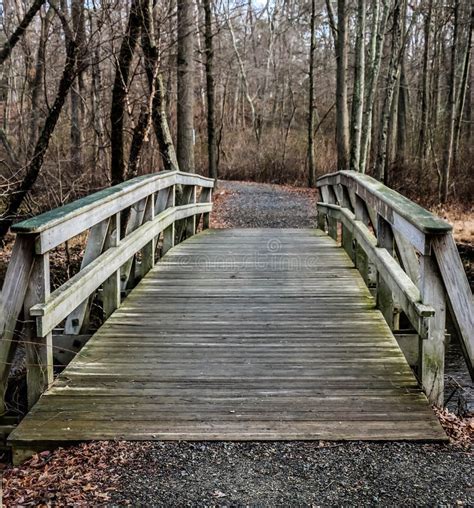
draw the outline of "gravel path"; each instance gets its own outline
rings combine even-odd
[[[316,223],[316,200],[317,192],[313,190],[278,185],[220,181],[214,196],[214,207],[212,223],[212,227],[244,227],[295,228],[313,227]]]
[[[311,442],[273,443],[156,443],[121,477],[122,491],[111,498],[120,503],[131,500],[132,504],[179,506],[252,506],[366,506],[380,504],[386,506],[417,506],[466,505],[474,503],[472,488],[473,470],[472,456],[448,446],[396,444],[326,443]]]
[[[55,505],[78,504],[93,506],[97,504],[152,506],[373,506],[474,506],[474,467],[472,450],[468,451],[452,445],[402,443],[332,443],[316,442],[262,442],[236,443],[216,442],[91,443],[37,457],[29,464],[6,472],[6,506],[48,503]],[[315,224],[316,192],[280,186],[220,181],[216,196],[212,227],[307,227]]]

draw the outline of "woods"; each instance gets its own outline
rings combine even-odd
[[[137,0],[100,3],[14,0],[3,3],[0,60],[1,67],[0,162],[0,236],[4,236],[13,220],[62,204],[93,191],[140,174],[175,168],[221,178],[242,179],[313,186],[317,175],[346,168],[368,173],[414,198],[422,198],[427,204],[461,202],[474,191],[469,177],[472,139],[472,87],[471,54],[473,6],[459,0],[336,0],[275,0],[271,2],[213,2],[209,0]]]

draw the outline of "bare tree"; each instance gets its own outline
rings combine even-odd
[[[122,40],[119,57],[116,63],[115,77],[112,95],[112,102],[110,114],[111,126],[111,180],[113,185],[124,181],[126,177],[125,171],[124,152],[124,121],[126,109],[126,101],[131,63],[139,38],[141,27],[141,22],[139,14],[139,0],[132,0],[126,32]]]
[[[365,49],[364,45],[366,24],[366,8],[367,10],[366,0],[358,0],[357,23],[357,28],[356,49],[354,71],[354,81],[352,107],[351,122],[351,133],[350,170],[360,171],[360,163],[361,141],[364,100],[365,86]]]
[[[194,157],[194,39],[195,25],[194,27],[193,0],[177,0],[177,20],[178,26],[177,33],[178,37],[177,54],[177,154],[179,168],[184,171],[194,172],[195,168]]]
[[[456,108],[457,78],[456,80],[457,60],[460,0],[454,0],[453,12],[453,33],[451,49],[451,63],[449,75],[449,92],[447,116],[447,125],[443,158],[443,165],[440,173],[439,188],[439,199],[443,204],[447,201],[449,189],[449,181],[452,164],[455,128]]]
[[[79,79],[76,79],[71,89],[70,97],[71,115],[71,123],[70,138],[71,136],[70,152],[71,162],[75,171],[78,172],[82,171],[82,154],[81,115],[81,97],[79,91]],[[75,34],[80,58],[84,58],[85,54],[84,48],[85,38],[84,0],[72,0],[71,5],[71,12],[72,28]],[[82,62],[78,62],[82,69]]]
[[[418,152],[420,163],[421,174],[424,172],[426,161],[428,154],[428,133],[429,111],[429,105],[428,101],[429,97],[429,65],[431,34],[432,13],[433,7],[433,0],[429,0],[428,3],[427,10],[424,16],[424,44],[423,59],[422,82],[421,111],[421,119]]]
[[[365,97],[365,108],[363,116],[361,140],[360,169],[362,173],[366,172],[369,153],[369,146],[371,139],[374,107],[375,99],[381,64],[386,28],[390,10],[389,5],[389,0],[383,0],[383,10],[380,14],[380,4],[379,0],[373,0],[372,5],[372,16],[371,37],[369,49],[369,64],[367,69],[368,73]]]
[[[154,25],[152,0],[142,0],[141,13],[143,26],[142,39],[142,47],[145,58],[145,67],[151,101],[151,116],[156,137],[159,146],[164,168],[166,170],[175,170],[179,169],[177,158],[167,119],[166,110],[165,89],[162,76],[159,67],[159,54],[155,38],[156,31]]]
[[[349,159],[349,116],[347,94],[347,77],[348,55],[348,17],[346,0],[338,0],[337,5],[337,35],[335,43],[336,47],[336,61],[337,65],[336,76],[336,135],[338,159],[338,170],[348,169]],[[330,0],[327,0],[328,5],[330,6]]]
[[[16,29],[5,43],[0,51],[0,64],[1,66],[10,55],[13,49],[27,29],[34,17],[42,7],[46,0],[34,0],[29,10],[28,10]]]
[[[382,109],[379,130],[377,155],[375,169],[375,175],[377,179],[383,181],[386,177],[386,167],[388,143],[388,132],[390,115],[392,108],[394,94],[397,82],[399,76],[400,60],[402,48],[402,13],[405,0],[395,0],[393,14],[391,52],[390,60],[385,88],[385,92]]]
[[[464,51],[462,66],[462,74],[457,97],[456,115],[454,129],[453,163],[453,167],[456,167],[458,163],[460,138],[462,127],[462,121],[464,114],[468,84],[468,78],[470,73],[471,61],[472,33],[474,29],[474,4],[470,8],[469,22],[467,20],[467,38]]]
[[[67,48],[66,61],[55,100],[47,117],[35,147],[32,158],[26,169],[26,173],[19,187],[13,192],[9,194],[5,210],[0,219],[0,240],[5,236],[26,196],[35,184],[43,164],[44,158],[49,146],[50,141],[70,89],[76,76],[76,69],[78,49],[75,39],[70,34],[70,39]]]
[[[206,79],[207,116],[207,134],[208,156],[208,173],[211,178],[217,179],[218,175],[216,146],[215,109],[215,93],[214,68],[213,26],[211,4],[211,0],[203,0],[203,6],[205,14],[205,27]]]
[[[315,126],[316,120],[315,116],[314,93],[314,73],[315,61],[316,39],[316,0],[311,0],[310,37],[309,73],[308,84],[308,149],[308,154],[307,158],[308,162],[308,183],[309,187],[314,187],[316,179],[316,171],[314,153],[314,146]]]

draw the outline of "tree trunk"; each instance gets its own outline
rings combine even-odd
[[[139,0],[133,0],[131,6],[126,32],[122,40],[119,57],[116,66],[115,77],[112,94],[112,103],[110,116],[111,120],[111,180],[113,186],[125,180],[124,145],[124,121],[130,68],[138,40],[141,26],[140,19],[138,12],[139,4]]]
[[[379,0],[373,0],[372,7],[372,28],[369,55],[370,67],[369,65],[367,84],[365,96],[365,108],[363,116],[361,142],[360,167],[360,172],[365,173],[369,156],[369,148],[373,134],[373,128],[374,106],[378,80],[380,71],[386,28],[390,9],[388,0],[384,0],[382,14],[380,17],[380,5]]]
[[[212,17],[211,4],[210,0],[203,0],[203,4],[205,16],[205,36],[206,68],[206,85],[207,113],[208,171],[209,177],[217,179],[218,175],[216,147],[215,112],[215,93],[214,70],[214,54],[212,26],[213,28]]]
[[[421,120],[419,141],[418,154],[420,162],[420,168],[421,176],[424,172],[428,153],[428,138],[429,116],[429,109],[428,98],[430,93],[429,88],[429,69],[428,65],[430,52],[431,26],[433,0],[429,0],[427,13],[425,14],[424,33],[424,46],[423,59],[422,82],[421,113]]]
[[[391,54],[387,77],[385,93],[382,109],[379,132],[375,173],[375,177],[380,181],[384,181],[386,177],[386,167],[388,143],[388,129],[394,94],[399,74],[399,67],[402,45],[402,16],[404,0],[395,0],[395,5],[393,15]]]
[[[456,111],[456,116],[454,130],[453,164],[453,167],[456,168],[458,163],[459,155],[459,148],[462,126],[462,121],[464,114],[468,81],[468,77],[470,72],[471,48],[474,16],[474,8],[473,8],[470,15],[470,20],[468,28],[468,34],[463,59],[461,83],[460,82]]]
[[[456,88],[457,82],[456,78],[458,34],[459,26],[459,16],[460,0],[455,0],[454,7],[453,37],[451,49],[451,63],[449,77],[449,93],[447,113],[448,113],[446,130],[444,154],[443,155],[443,166],[441,169],[441,174],[439,190],[439,196],[440,202],[444,203],[447,201],[449,189],[449,178],[452,165],[454,138],[454,134],[456,110]]]
[[[177,33],[178,37],[177,56],[177,158],[180,169],[187,172],[195,172],[194,155],[194,29],[193,0],[177,0]]]
[[[138,120],[133,130],[132,139],[130,147],[129,160],[128,164],[127,179],[133,178],[137,176],[141,160],[141,153],[143,145],[147,137],[149,126],[149,121],[150,115],[148,106],[142,106]]]
[[[104,121],[102,114],[103,108],[100,93],[102,89],[102,77],[100,65],[101,57],[99,42],[91,49],[91,103],[92,123],[94,131],[94,150],[93,163],[108,174],[108,161],[106,149]],[[97,31],[97,24],[93,22],[93,16],[89,10],[90,33]],[[101,174],[96,174],[94,178],[99,179]]]
[[[336,78],[336,133],[338,164],[338,170],[344,170],[348,168],[349,156],[349,116],[347,98],[347,75],[348,53],[348,20],[346,4],[346,0],[338,0],[338,17],[336,47],[336,59],[337,63]]]
[[[44,79],[45,65],[46,42],[51,21],[54,15],[54,10],[50,7],[45,16],[41,21],[41,26],[40,39],[38,42],[35,71],[31,93],[31,114],[28,132],[28,140],[27,159],[31,159],[38,134],[38,124],[40,117],[40,96]]]
[[[366,16],[366,0],[358,0],[357,28],[356,49],[354,71],[354,81],[352,107],[351,122],[351,141],[350,164],[350,170],[360,171],[361,136],[364,101],[365,85],[365,47],[364,42],[365,38]]]
[[[70,113],[71,120],[70,129],[70,153],[71,165],[74,175],[79,175],[82,171],[82,147],[81,124],[81,99],[79,91],[79,80],[77,79],[71,88],[70,101],[71,112]],[[78,46],[79,56],[83,55],[85,39],[84,10],[84,0],[72,0],[71,7],[71,15],[73,30],[76,35],[76,41]],[[82,67],[80,62],[78,67]]]
[[[315,187],[316,177],[316,172],[314,152],[315,111],[314,96],[314,70],[315,60],[316,38],[315,24],[316,22],[316,0],[311,0],[310,39],[309,72],[309,87],[308,110],[308,146],[307,150],[308,166],[308,184],[310,188]]]
[[[21,21],[17,28],[10,37],[5,43],[0,51],[0,64],[1,66],[4,62],[10,55],[13,49],[24,33],[27,29],[32,20],[36,14],[41,8],[45,1],[46,0],[34,0],[34,1],[30,8],[26,13],[24,17]]]
[[[241,77],[243,92],[245,99],[249,105],[251,111],[252,125],[256,138],[257,144],[260,141],[255,108],[253,100],[250,95],[249,86],[245,69],[240,53],[238,50],[236,39],[232,24],[230,18],[230,14],[226,21],[229,29],[232,41],[233,47],[239,66]],[[242,118],[242,124],[245,129],[245,116],[243,113]]]
[[[407,152],[407,115],[409,108],[408,106],[409,102],[408,85],[407,81],[404,61],[401,62],[401,70],[399,86],[398,103],[397,124],[396,147],[396,158],[397,164],[402,165],[405,163]]]
[[[167,119],[165,93],[165,88],[161,74],[158,69],[159,59],[159,53],[154,38],[155,30],[153,20],[153,7],[152,0],[142,0],[141,9],[141,14],[143,26],[142,39],[141,38],[143,52],[145,56],[145,66],[150,94],[152,96],[151,109],[151,116],[156,137],[160,150],[160,154],[162,159],[164,170],[173,171],[179,169],[177,158]]]

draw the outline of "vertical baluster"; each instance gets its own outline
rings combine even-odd
[[[124,235],[125,237],[141,226],[144,220],[145,212],[147,204],[147,198],[143,198],[130,207],[127,223],[126,223]],[[121,287],[124,292],[134,286],[136,282],[136,256],[132,256],[121,268]]]
[[[144,247],[142,251],[141,274],[142,278],[154,265],[155,261],[156,238],[152,238],[152,240]],[[155,217],[155,195],[153,194],[148,197],[148,198],[144,214],[143,222],[150,221]]]
[[[343,247],[346,251],[353,262],[356,263],[356,259],[355,254],[353,243],[353,234],[351,230],[342,223],[341,224],[341,242]],[[338,201],[340,206],[349,210],[352,210],[352,206],[350,200],[346,187],[339,184],[334,186]]]
[[[335,218],[328,215],[328,235],[336,241],[338,241],[338,223]],[[330,204],[337,204],[336,195],[331,185],[326,187],[326,192],[324,192],[325,197],[325,201]]]
[[[174,222],[164,230],[163,235],[163,247],[162,249],[163,255],[170,249],[174,246],[175,238],[175,224]],[[170,187],[170,191],[168,195],[167,201],[166,208],[174,208],[176,199],[176,186],[174,185]]]
[[[120,269],[119,269],[103,283],[103,306],[104,316],[106,319],[120,306],[121,298],[121,280]],[[105,249],[118,246],[120,241],[120,213],[117,213],[110,219],[109,230],[107,234]]]
[[[356,245],[355,252],[355,262],[356,266],[361,273],[367,286],[368,286],[374,297],[376,294],[377,275],[374,263],[370,262],[369,258],[362,248],[358,245]],[[370,218],[368,210],[364,201],[356,194],[354,194],[354,207],[356,220],[361,221],[364,225],[369,226],[370,224]]]
[[[83,269],[101,254],[103,251],[109,225],[110,219],[105,219],[91,228],[88,235],[86,247],[81,264],[81,270]],[[64,330],[64,335],[76,335],[82,332],[87,328],[89,320],[90,304],[93,298],[93,294],[83,302],[68,316],[65,323]]]
[[[391,290],[380,275],[378,273],[377,282],[377,306],[380,309],[391,329],[395,330],[399,328],[398,324],[399,320],[398,306],[396,304],[393,298]],[[377,215],[377,243],[378,247],[386,249],[393,257],[394,254],[394,238],[391,226],[382,216]]]
[[[424,340],[420,341],[421,379],[422,385],[431,403],[442,406],[444,397],[444,376],[446,309],[446,302],[444,288],[441,279],[437,264],[433,256],[429,255],[423,255],[420,259],[420,289],[423,303],[430,305],[435,309],[435,315],[429,318],[429,322],[428,337]]]
[[[201,192],[200,201],[202,203],[212,203],[212,188],[208,188],[204,187]],[[210,226],[210,212],[207,212],[202,214],[202,230],[208,229]],[[198,223],[197,222],[196,227],[197,228],[198,227]]]
[[[191,217],[187,218],[186,223],[186,238],[189,238],[195,234],[196,230],[196,215],[192,215]],[[190,189],[189,196],[187,203],[188,204],[195,204],[196,202],[196,186],[192,185]]]
[[[52,332],[48,333],[45,337],[38,337],[37,335],[35,322],[30,315],[29,311],[33,305],[40,303],[44,303],[50,294],[50,266],[49,253],[35,256],[34,263],[27,292],[25,297],[24,306],[25,321],[24,336],[27,370],[27,387],[28,407],[32,407],[36,402],[44,391],[52,384],[54,375],[53,366],[53,353]]]

